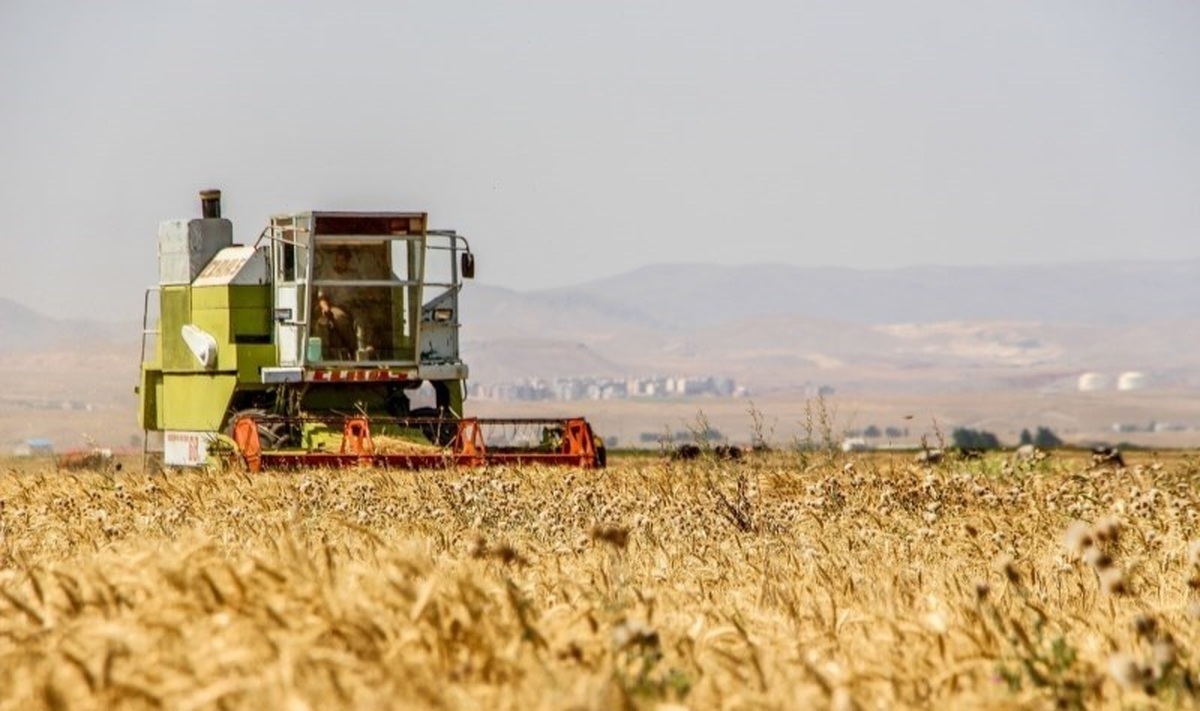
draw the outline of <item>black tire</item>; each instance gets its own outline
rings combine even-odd
[[[234,423],[241,417],[255,417],[261,448],[265,450],[278,449],[285,445],[288,440],[288,428],[287,423],[281,421],[269,422],[263,422],[261,418],[270,417],[270,413],[262,409],[255,408],[236,411],[229,419],[226,434],[232,438]]]

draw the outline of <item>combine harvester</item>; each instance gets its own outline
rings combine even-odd
[[[147,290],[144,305],[139,421],[146,433],[146,459],[172,467],[206,466],[227,456],[241,459],[250,471],[353,466],[412,469],[509,464],[562,465],[587,468],[605,466],[604,446],[585,419],[481,419],[464,417],[468,369],[459,356],[459,291],[474,274],[474,258],[466,238],[453,231],[428,230],[425,212],[307,212],[273,217],[253,246],[234,245],[231,221],[221,218],[220,191],[201,192],[202,218],[161,222],[158,235],[159,286]]]

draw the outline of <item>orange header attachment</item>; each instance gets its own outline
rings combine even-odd
[[[458,432],[453,444],[454,452],[463,459],[463,463],[471,465],[481,463],[486,454],[486,446],[482,430],[478,419],[472,418],[465,418],[459,421]]]
[[[364,416],[346,419],[344,426],[340,452],[344,454],[350,453],[368,457],[374,453],[374,446],[371,437],[368,421]]]
[[[236,420],[233,427],[233,439],[246,463],[249,472],[261,472],[261,456],[262,450],[258,432],[257,422],[252,417],[244,416]]]
[[[249,472],[329,467],[375,467],[413,470],[462,466],[510,466],[535,465],[603,468],[606,463],[604,445],[584,418],[554,419],[521,418],[495,419],[464,418],[460,420],[429,418],[393,418],[383,420],[387,424],[421,431],[433,443],[437,442],[436,428],[447,424],[456,427],[456,433],[448,446],[401,452],[378,452],[372,440],[371,424],[367,417],[289,419],[277,416],[248,414],[236,417],[231,433]],[[288,421],[322,422],[332,426],[336,420],[342,427],[341,445],[338,451],[306,450],[283,445],[264,451],[259,428],[275,426]],[[521,442],[512,429],[505,435],[504,428],[533,427],[540,435],[540,444]]]
[[[579,457],[582,464],[586,469],[595,466],[596,460],[596,446],[592,430],[587,421],[581,418],[568,419],[565,424],[561,453]]]

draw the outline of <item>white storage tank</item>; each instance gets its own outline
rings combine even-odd
[[[1120,391],[1127,391],[1140,390],[1146,388],[1149,384],[1149,377],[1146,373],[1138,371],[1128,371],[1120,375],[1117,382],[1117,389]]]
[[[1111,377],[1103,373],[1091,372],[1086,372],[1079,376],[1077,385],[1079,392],[1092,392],[1104,390],[1111,387],[1112,381]]]

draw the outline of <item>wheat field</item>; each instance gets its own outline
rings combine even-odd
[[[623,709],[1132,708],[1197,705],[1200,565],[1195,457],[1137,457],[1126,470],[1092,469],[1081,459],[950,461],[919,467],[906,455],[844,455],[834,452],[776,452],[736,462],[629,459],[602,471],[504,469],[437,472],[321,471],[293,474],[10,471],[0,477],[0,709],[53,709]]]

